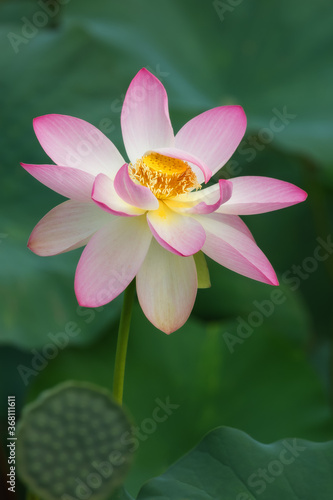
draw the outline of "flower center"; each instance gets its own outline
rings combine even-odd
[[[191,168],[186,162],[179,159],[165,156],[158,153],[150,153],[137,160],[135,164],[129,164],[129,174],[132,180],[139,183],[144,186],[148,187],[158,199],[163,199],[185,193],[195,188],[196,190],[201,188],[201,185],[198,183],[196,175]]]

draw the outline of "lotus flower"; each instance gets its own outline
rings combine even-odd
[[[167,95],[162,83],[147,70],[142,68],[132,81],[126,94],[121,115],[121,127],[129,164],[125,161],[113,143],[95,127],[80,119],[62,115],[46,115],[34,119],[34,130],[41,145],[55,165],[21,165],[37,180],[69,199],[52,210],[35,226],[28,243],[29,248],[38,255],[49,256],[85,246],[77,267],[75,279],[75,292],[80,306],[98,307],[111,301],[121,293],[135,277],[138,298],[144,314],[156,327],[166,333],[171,333],[183,325],[189,317],[194,304],[199,283],[196,262],[200,251],[220,264],[247,277],[273,285],[279,284],[276,275],[270,263],[256,244],[251,233],[238,215],[261,213],[283,208],[304,201],[307,195],[304,191],[289,183],[265,177],[241,177],[230,180],[221,180],[209,187],[203,187],[218,170],[227,162],[238,146],[246,129],[246,116],[241,106],[222,106],[207,111],[190,120],[174,135],[169,116]]]

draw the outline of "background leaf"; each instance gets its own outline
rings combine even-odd
[[[287,439],[268,445],[263,445],[244,433],[232,428],[221,427],[208,434],[198,446],[174,465],[163,475],[150,481],[139,493],[137,500],[163,499],[195,498],[199,500],[222,498],[226,500],[254,500],[260,498],[264,500],[279,500],[283,497],[295,500],[311,500],[319,496],[323,500],[330,500],[333,489],[333,443],[315,443],[298,439]]]

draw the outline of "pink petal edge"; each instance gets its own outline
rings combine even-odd
[[[128,157],[132,163],[143,156],[146,151],[158,147],[173,146],[174,142],[174,136],[168,109],[168,99],[166,91],[161,82],[145,68],[139,71],[130,84],[126,94],[121,114],[121,125],[124,143]]]
[[[193,308],[197,292],[197,274],[193,256],[186,257],[182,257],[169,252],[163,248],[153,239],[146,257],[137,275],[136,282],[138,299],[141,307],[148,320],[157,328],[167,334],[171,333],[182,327],[189,317]]]
[[[272,285],[278,285],[278,280],[272,266],[267,258],[254,241],[244,230],[237,227],[240,219],[236,216],[220,214],[215,214],[217,213],[204,216],[196,216],[197,220],[201,223],[206,232],[206,240],[202,250],[206,255],[225,267],[250,278]]]
[[[247,123],[246,116],[242,107],[233,105],[217,107],[206,111],[195,117],[185,124],[176,135],[175,140],[175,147],[185,151],[201,159],[210,169],[213,175],[228,161],[235,151],[244,135]]]
[[[189,193],[165,200],[165,203],[173,210],[179,213],[188,214],[208,214],[214,212],[224,203],[229,200],[232,194],[232,184],[229,180],[220,179],[218,183],[203,190]]]
[[[94,176],[89,173],[74,168],[55,165],[43,165],[27,164],[21,163],[21,166],[31,175],[46,186],[56,192],[68,198],[79,201],[90,201],[92,188],[94,180]]]
[[[41,256],[48,256],[55,255],[66,252],[85,245],[92,235],[111,220],[112,216],[102,211],[90,201],[89,203],[79,201],[69,200],[55,207],[44,216],[38,223],[33,230],[29,238],[28,247],[34,253]]]
[[[291,183],[272,178],[255,176],[244,176],[231,179],[233,186],[233,193],[231,199],[217,210],[222,213],[243,215],[263,213],[285,208],[304,201],[307,197],[307,193]]]
[[[125,217],[130,217],[143,215],[145,211],[139,208],[130,205],[124,201],[118,195],[115,189],[114,182],[107,176],[103,174],[99,174],[96,178],[93,187],[91,198],[97,205],[105,211],[114,215]]]
[[[189,256],[198,252],[202,247],[205,241],[206,235],[204,230],[199,222],[190,216],[185,216],[177,213],[171,210],[162,202],[159,210],[147,212],[147,221],[150,229],[153,235],[160,245],[171,252],[181,256]]]
[[[137,274],[146,256],[152,237],[144,217],[131,218],[115,217],[112,221],[97,232],[91,239],[83,251],[76,270],[74,285],[76,296],[80,305],[86,307],[99,307],[113,300],[124,290]]]
[[[66,115],[52,114],[37,117],[33,121],[33,126],[37,137],[46,154],[58,165],[63,165],[74,168],[78,168],[95,176],[99,173],[104,173],[113,178],[120,167],[124,164],[124,160],[115,146],[100,130],[84,120]]]

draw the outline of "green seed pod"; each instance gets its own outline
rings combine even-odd
[[[30,491],[44,500],[103,500],[122,484],[132,461],[131,423],[123,409],[115,402],[108,391],[88,383],[74,382],[67,382],[42,393],[36,401],[26,406],[17,428],[17,466],[19,475]]]

